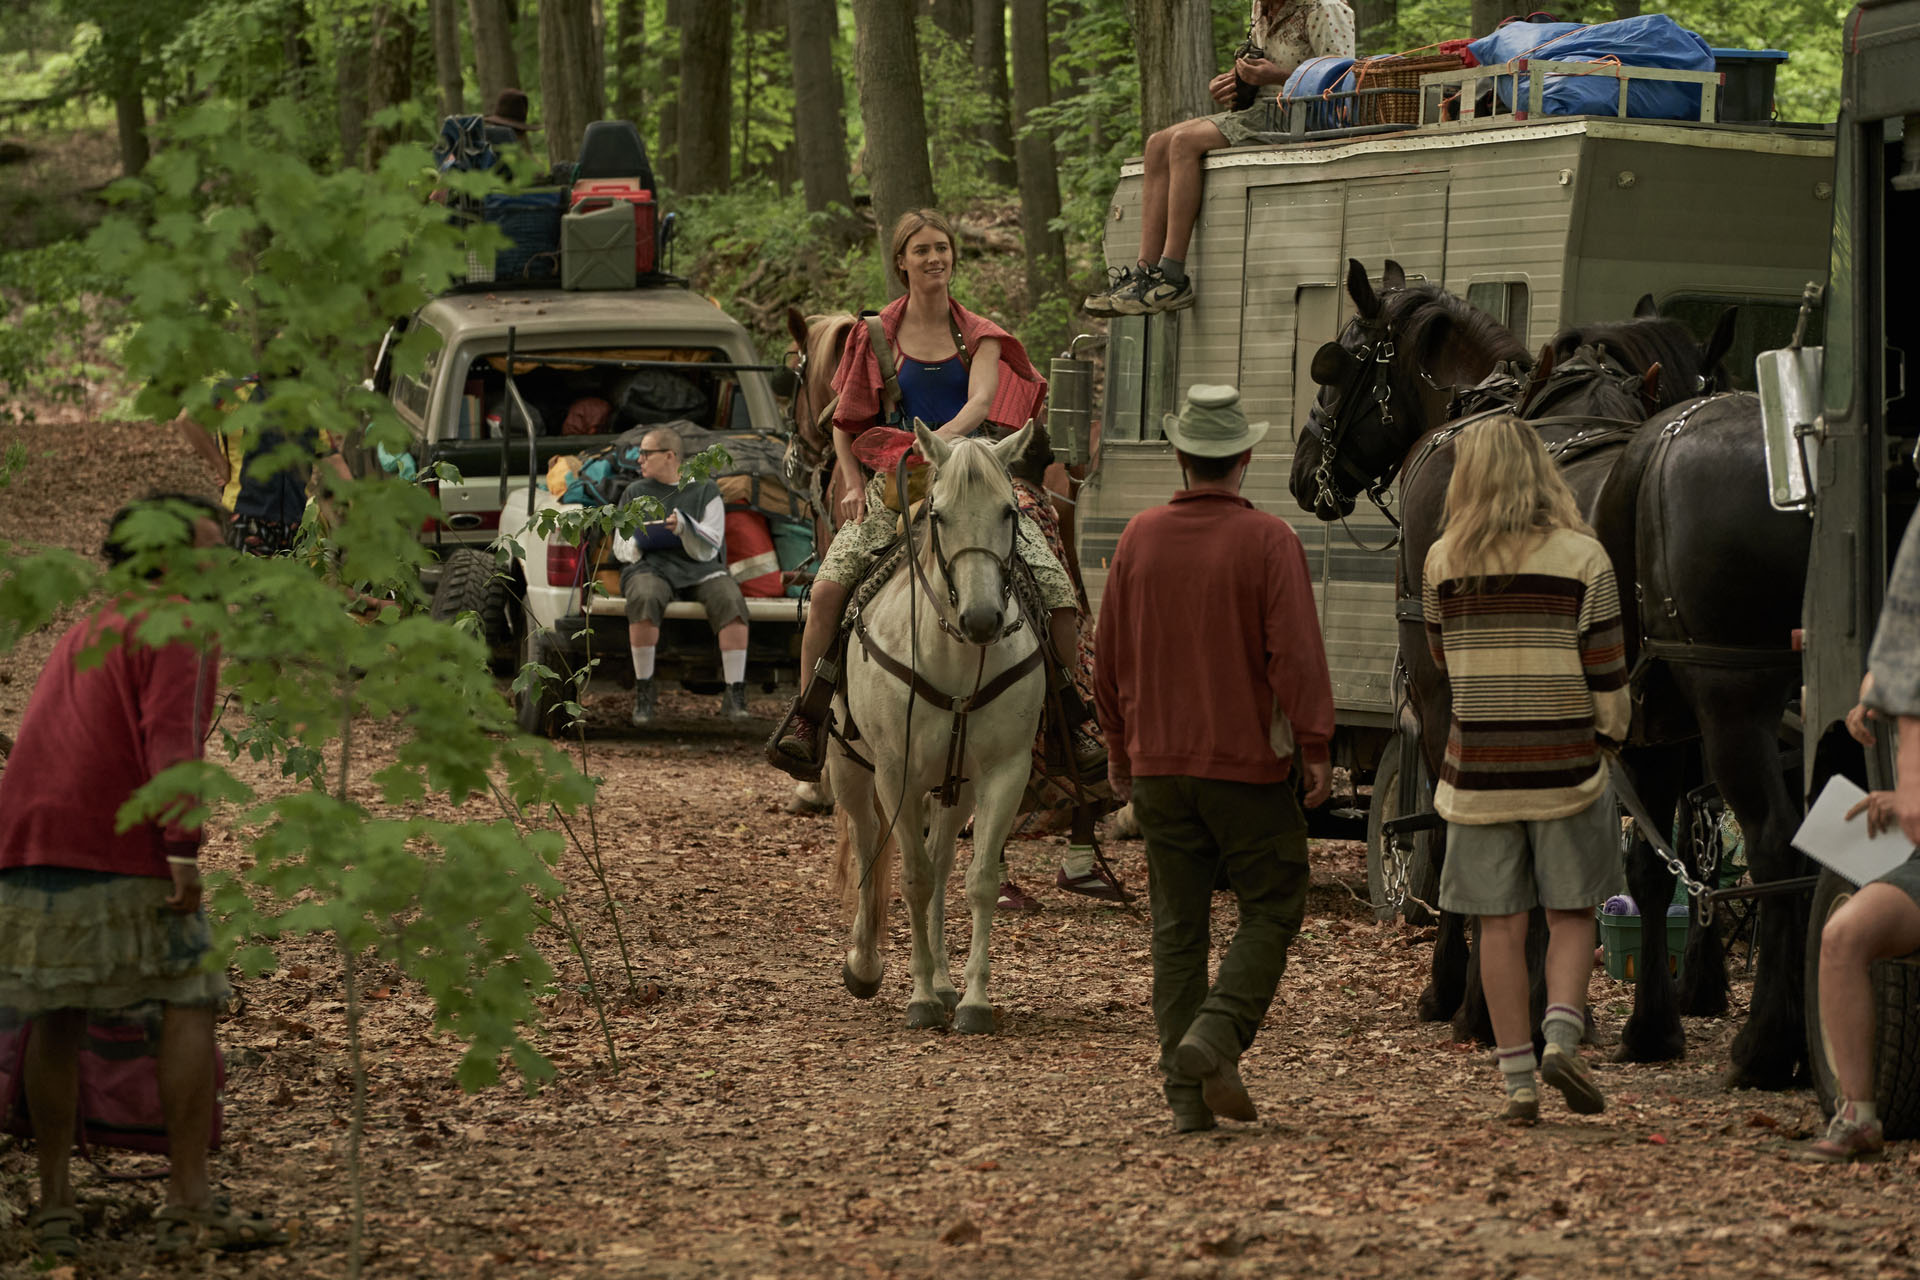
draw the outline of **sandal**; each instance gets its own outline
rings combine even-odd
[[[77,1233],[83,1222],[81,1213],[73,1206],[42,1207],[28,1217],[27,1226],[33,1232],[36,1251],[42,1257],[61,1259],[73,1259],[80,1253]]]
[[[237,1213],[223,1200],[205,1209],[194,1209],[179,1205],[168,1205],[155,1212],[156,1230],[155,1253],[163,1257],[176,1257],[204,1249],[230,1253],[287,1245],[290,1241],[290,1235],[265,1216],[253,1212]]]

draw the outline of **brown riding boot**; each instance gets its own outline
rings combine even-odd
[[[815,781],[822,775],[825,756],[825,729],[831,717],[831,703],[839,675],[838,667],[829,659],[821,659],[806,689],[794,699],[787,715],[767,743],[766,756],[769,763],[799,781]]]

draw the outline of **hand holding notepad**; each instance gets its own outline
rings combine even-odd
[[[1869,795],[1845,777],[1834,776],[1822,791],[1792,840],[1793,846],[1858,886],[1876,879],[1910,859],[1916,849],[1888,814],[1888,829],[1875,831],[1881,824],[1878,814],[1871,816],[1863,803]]]

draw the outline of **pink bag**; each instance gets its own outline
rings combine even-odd
[[[156,1001],[119,1010],[90,1012],[79,1056],[79,1100],[76,1141],[83,1151],[95,1146],[166,1154],[168,1143],[159,1093],[157,1063],[164,1006]],[[11,1009],[0,1009],[0,1130],[23,1138],[33,1136],[25,1095],[24,1064],[32,1026]],[[219,1149],[223,1118],[224,1060],[215,1049],[215,1099],[209,1150]]]

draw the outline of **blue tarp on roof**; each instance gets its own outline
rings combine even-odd
[[[1701,71],[1715,70],[1714,55],[1705,40],[1664,14],[1649,14],[1595,25],[1513,22],[1470,44],[1471,55],[1484,67],[1523,57],[1548,61],[1581,62],[1616,60],[1623,65]],[[1550,115],[1613,115],[1617,108],[1618,84],[1611,77],[1548,75],[1543,91],[1543,112]],[[1663,119],[1698,118],[1700,86],[1646,80],[1631,84],[1627,113],[1633,117]],[[1501,101],[1510,107],[1515,88],[1512,79],[1499,80]],[[1520,76],[1517,89],[1523,108],[1529,93],[1529,76]]]

